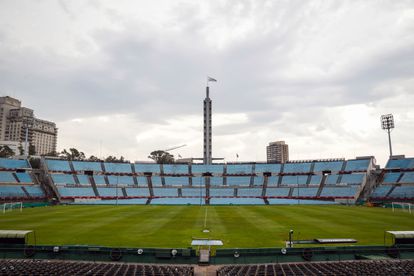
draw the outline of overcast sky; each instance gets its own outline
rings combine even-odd
[[[0,95],[19,98],[24,106],[34,109],[37,117],[56,122],[59,129],[58,150],[75,147],[89,155],[122,155],[130,160],[146,160],[151,151],[183,144],[188,146],[170,152],[185,157],[202,157],[202,101],[205,96],[206,76],[215,77],[219,82],[211,84],[210,94],[213,101],[213,155],[234,162],[238,153],[240,161],[266,161],[266,146],[270,141],[284,140],[289,144],[291,160],[375,155],[379,164],[384,165],[389,154],[387,136],[380,126],[380,115],[394,113],[396,128],[392,133],[394,154],[414,155],[414,1],[393,0],[385,1],[259,1],[110,1],[0,0]]]

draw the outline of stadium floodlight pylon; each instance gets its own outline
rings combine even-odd
[[[392,152],[391,137],[390,133],[392,129],[394,129],[395,126],[394,123],[393,115],[391,114],[381,115],[381,123],[382,129],[387,131],[388,134],[389,144],[390,157],[392,156]]]

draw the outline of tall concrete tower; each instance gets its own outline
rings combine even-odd
[[[209,88],[208,83],[207,81],[206,92],[206,97],[204,100],[204,146],[203,150],[204,152],[203,159],[203,163],[206,164],[212,164],[212,102],[210,98],[209,97]]]

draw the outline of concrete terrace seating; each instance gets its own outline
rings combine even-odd
[[[255,167],[255,173],[259,175],[259,174],[263,174],[265,172],[269,172],[273,174],[277,174],[280,173],[281,167],[281,165],[279,164],[256,164]]]
[[[104,163],[105,171],[108,173],[112,173],[123,174],[123,173],[127,174],[131,174],[132,173],[131,164],[129,163],[106,163],[106,162]]]
[[[400,172],[387,172],[389,173],[385,173],[383,181],[383,183],[397,183],[398,179],[400,178],[401,174]]]
[[[338,181],[339,177],[340,176],[335,174],[333,175],[329,175],[327,176],[325,181],[325,185],[336,185]]]
[[[262,189],[260,188],[238,188],[237,191],[237,196],[245,196],[249,197],[262,196]]]
[[[13,175],[13,173],[9,172],[0,172],[0,183],[17,183],[17,181]]]
[[[254,177],[253,185],[256,186],[262,186],[264,182],[264,177],[262,176],[256,176],[258,177]]]
[[[176,197],[178,196],[178,192],[176,188],[153,188],[154,196],[163,196],[172,197]]]
[[[171,177],[167,176],[165,177],[164,178],[166,187],[167,186],[188,186],[189,184],[189,178],[187,177]]]
[[[357,186],[349,186],[345,187],[324,187],[320,195],[320,197],[353,197],[355,194],[357,190]]]
[[[205,202],[204,198],[153,198],[151,201],[151,205],[155,205],[159,204],[166,205],[203,205],[206,203]]]
[[[310,180],[309,185],[320,185],[320,184],[322,180],[322,175],[312,175]]]
[[[209,165],[195,164],[191,166],[192,172],[194,174],[210,173],[214,174],[218,174],[222,175],[224,171],[224,165],[220,164]]]
[[[268,177],[268,184],[266,185],[271,186],[278,186],[279,178],[278,176],[272,176]]]
[[[31,197],[44,197],[45,195],[43,191],[38,184],[34,186],[25,186],[25,190],[28,192]]]
[[[150,196],[149,189],[147,188],[125,188],[125,190],[127,194],[127,196],[137,196],[148,197]]]
[[[303,185],[307,183],[308,176],[302,175],[290,176],[292,175],[286,175],[288,176],[283,176],[282,179],[281,185]]]
[[[295,197],[316,197],[317,193],[319,188],[294,188],[293,193],[292,191],[292,196]]]
[[[391,190],[392,186],[386,185],[381,185],[375,188],[375,189],[370,196],[372,198],[382,198],[386,196],[390,190]]]
[[[225,172],[229,175],[251,175],[252,173],[252,164],[228,164],[227,167],[227,172]]]
[[[394,188],[394,189],[388,197],[393,198],[399,198],[403,199],[414,198],[414,186],[398,186]]]
[[[316,204],[321,205],[321,204],[325,205],[330,204],[328,205],[334,204],[338,204],[332,201],[315,200],[309,199],[295,199],[275,198],[268,198],[268,201],[270,205],[295,205],[299,204],[304,205],[314,205]]]
[[[120,188],[110,188],[104,187],[106,188],[100,187],[97,188],[97,189],[100,196],[103,197],[114,197],[118,196],[119,197],[123,197],[122,189]]]
[[[182,188],[182,196],[185,197],[205,197],[206,193],[206,189],[202,188]]]
[[[340,183],[353,184],[362,184],[365,174],[358,173],[354,173],[352,174],[343,174],[341,179],[340,182]]]
[[[283,169],[283,173],[306,173],[310,172],[311,168],[311,163],[285,163]]]
[[[210,195],[211,197],[224,196],[234,196],[234,189],[232,188],[211,188],[210,191]]]
[[[160,187],[162,186],[162,182],[161,177],[157,176],[152,176],[151,178],[152,182],[152,186],[156,187]]]
[[[136,178],[138,182],[138,186],[148,186],[147,179],[147,178],[143,176],[140,176],[136,177]]]
[[[64,184],[75,185],[75,181],[73,177],[73,175],[69,174],[51,174],[52,179],[55,185],[56,184]]]
[[[0,186],[0,198],[11,197],[18,197],[18,198],[22,197],[26,197],[26,195],[22,189],[20,185],[15,185],[11,186],[7,185],[8,186]]]
[[[205,186],[205,177],[201,177],[197,176],[198,177],[192,177],[192,186],[196,187]],[[223,183],[223,182],[222,178],[216,177],[210,177],[210,185],[218,185],[222,185]],[[221,179],[221,183],[218,182],[218,181],[215,181],[219,179]]]
[[[91,185],[89,181],[89,177],[86,175],[77,175],[78,181],[79,179],[79,184],[82,185]]]
[[[91,187],[57,187],[57,188],[59,192],[62,197],[67,197],[71,198],[78,197],[95,197],[95,194]]]
[[[68,172],[72,171],[70,167],[69,162],[65,160],[58,160],[46,159],[46,164],[48,168],[49,171],[57,171]]]
[[[137,163],[135,164],[134,165],[136,174],[137,173],[141,173],[139,174],[147,173],[151,173],[159,175],[161,174],[160,164],[148,163]]]
[[[80,161],[72,161],[72,165],[73,165],[75,171],[87,171],[102,172],[102,170],[101,163],[99,162]]]
[[[26,160],[20,160],[5,158],[0,158],[0,168],[3,169],[13,169],[11,170],[20,169],[31,169],[31,167],[28,161]]]
[[[404,158],[400,159],[391,159],[387,161],[386,168],[389,169],[393,168],[404,169],[410,169],[414,168],[414,158]]]
[[[414,183],[414,172],[405,172],[399,182],[400,183]]]
[[[290,189],[291,188],[267,188],[266,191],[266,196],[284,197],[287,197],[289,193]]]
[[[129,186],[131,186],[135,185],[133,177],[129,176],[121,176],[109,175],[107,176],[109,183],[109,185]]]
[[[104,175],[93,175],[93,178],[96,185],[107,185],[107,183],[106,183]]]
[[[370,159],[360,159],[358,160],[348,160],[346,164],[345,171],[367,171],[370,163]]]
[[[227,186],[249,186],[250,184],[251,177],[245,176],[230,176],[226,177],[227,182]]]
[[[21,183],[25,183],[30,184],[28,183],[33,183],[33,180],[29,173],[25,172],[17,172],[16,175],[17,177]]]
[[[210,201],[210,205],[264,205],[265,203],[263,199],[259,198],[238,198],[232,197],[234,198],[211,198]]]
[[[335,161],[331,162],[315,162],[313,172],[321,172],[325,171],[338,172],[342,170],[342,167],[344,162],[342,161]]]
[[[189,174],[189,166],[186,164],[164,164],[163,166],[163,170],[164,174],[174,175],[178,174],[187,175]]]

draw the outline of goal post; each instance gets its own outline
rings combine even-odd
[[[394,212],[399,209],[403,211],[409,212],[411,214],[413,211],[413,207],[414,207],[412,203],[404,202],[393,202],[391,203],[392,207],[392,211]]]
[[[7,203],[3,203],[2,208],[2,210],[3,214],[7,212],[8,211],[13,211],[13,209],[19,209],[21,213],[22,212],[23,206],[23,202],[11,202]]]

